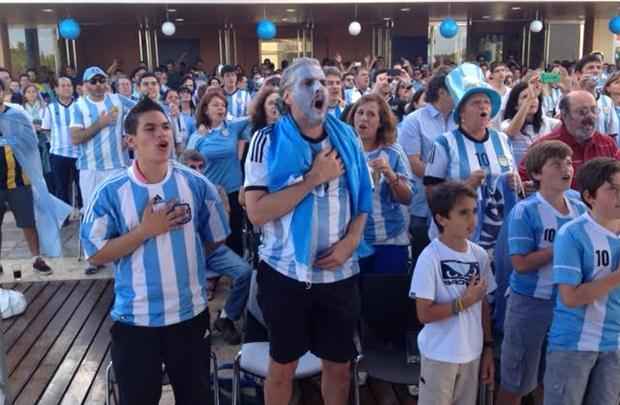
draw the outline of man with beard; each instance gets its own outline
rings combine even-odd
[[[276,123],[263,129],[252,139],[246,163],[245,189],[247,212],[250,220],[262,230],[262,243],[259,249],[258,300],[269,331],[270,343],[270,364],[265,386],[265,402],[270,405],[288,405],[292,392],[292,382],[299,358],[310,351],[322,360],[322,392],[326,404],[346,404],[349,396],[350,362],[356,352],[352,340],[361,311],[356,276],[359,272],[357,251],[372,202],[372,190],[365,158],[353,129],[328,113],[328,95],[325,77],[318,60],[300,57],[283,72],[280,90],[286,112]]]
[[[596,125],[600,111],[595,98],[589,91],[577,90],[569,93],[560,100],[559,107],[562,124],[548,134],[538,139],[535,144],[549,140],[559,140],[567,144],[573,151],[572,160],[575,173],[584,163],[597,157],[605,157],[620,158],[620,152],[613,138],[596,131]],[[527,179],[524,161],[523,159],[518,169],[522,179]],[[573,189],[575,184],[573,179]]]

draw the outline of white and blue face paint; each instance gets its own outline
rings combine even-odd
[[[321,68],[317,66],[308,64],[304,66],[299,67],[295,73],[295,79],[290,91],[292,96],[294,106],[304,117],[307,122],[312,126],[320,125],[325,119],[328,108],[327,97],[328,99],[328,92],[325,83],[325,77]]]

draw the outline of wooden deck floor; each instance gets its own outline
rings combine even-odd
[[[76,405],[81,404],[96,405],[105,403],[105,369],[110,360],[110,339],[109,330],[111,323],[109,312],[113,297],[113,282],[109,280],[82,280],[8,284],[3,284],[2,288],[12,288],[24,293],[29,303],[25,313],[2,322],[2,328],[7,356],[10,392],[15,404],[24,405],[42,404],[47,405]],[[408,394],[407,387],[369,381],[361,390],[362,405],[415,405],[415,399]],[[322,405],[318,380],[307,380],[299,385],[302,394],[299,400],[299,405]],[[218,336],[214,336],[213,347],[221,363],[231,361],[235,348],[225,345]],[[167,399],[165,391],[161,404],[173,404],[171,391]]]

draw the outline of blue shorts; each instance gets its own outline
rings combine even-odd
[[[374,252],[372,255],[359,259],[360,272],[363,274],[405,274],[409,272],[408,259],[408,245],[401,246],[399,245],[373,245]]]
[[[554,301],[535,298],[519,294],[512,291],[508,298],[504,326],[504,334],[501,353],[501,386],[506,390],[512,393],[524,396],[531,392],[541,383],[544,373],[544,354],[546,347],[546,338],[553,316]]]

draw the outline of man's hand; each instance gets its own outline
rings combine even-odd
[[[476,189],[481,186],[486,176],[486,175],[485,171],[481,169],[478,169],[471,172],[470,175],[466,181],[467,184],[471,187],[475,189]]]
[[[145,240],[152,238],[176,228],[182,225],[186,218],[187,213],[181,207],[174,209],[175,200],[165,203],[163,207],[154,207],[154,201],[152,198],[147,204],[144,211],[142,221],[139,226],[139,228]]]
[[[495,365],[493,355],[493,349],[489,347],[484,349],[482,355],[480,367],[480,379],[482,384],[485,385],[494,384]]]
[[[473,279],[470,282],[462,297],[463,303],[465,307],[469,307],[482,300],[486,294],[487,290],[487,285],[486,280],[480,278],[479,274]]]
[[[353,253],[357,247],[357,243],[355,243],[349,238],[345,238],[337,242],[328,249],[315,261],[314,266],[325,270],[333,270],[343,265],[348,259],[352,257]]]
[[[102,127],[106,127],[111,125],[116,122],[118,115],[118,109],[113,108],[110,112],[104,111],[101,115],[98,120]]]
[[[344,166],[336,151],[333,149],[323,149],[315,156],[311,169],[306,176],[313,186],[314,187],[330,181],[340,176],[344,173]]]

